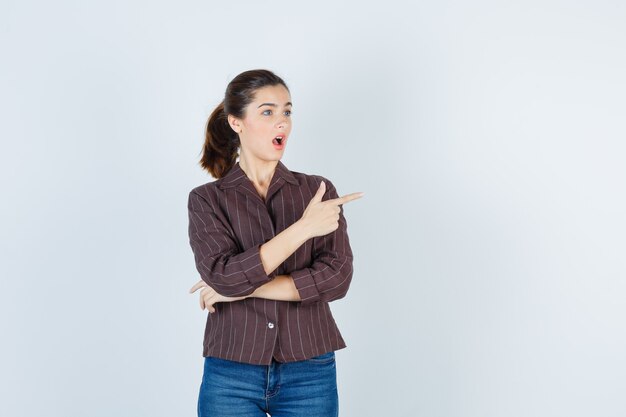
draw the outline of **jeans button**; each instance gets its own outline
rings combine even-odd
[[[274,327],[274,323],[270,322],[268,324],[268,328],[273,329]]]

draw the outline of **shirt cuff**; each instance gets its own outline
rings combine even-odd
[[[302,305],[307,305],[316,302],[321,298],[309,268],[304,268],[290,273],[290,274],[299,293]]]
[[[263,244],[261,243],[247,250],[251,252],[250,256],[243,260],[241,265],[244,273],[247,279],[254,288],[256,288],[270,281],[270,277],[266,274],[260,255],[260,248]]]

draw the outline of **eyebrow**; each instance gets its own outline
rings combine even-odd
[[[265,105],[275,107],[277,107],[277,104],[273,103],[262,103],[256,108],[259,108]],[[288,102],[284,105],[287,106],[292,106],[292,103],[290,102]]]

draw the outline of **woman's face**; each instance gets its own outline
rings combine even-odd
[[[281,85],[263,87],[256,91],[255,98],[245,109],[245,117],[239,120],[229,115],[229,121],[232,128],[239,134],[241,146],[241,154],[267,161],[273,161],[280,160],[284,152],[292,126],[291,117],[291,98],[287,89]],[[276,140],[277,135],[281,135],[283,140]]]

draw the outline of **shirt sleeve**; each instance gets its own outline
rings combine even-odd
[[[290,274],[299,293],[303,305],[310,304],[321,301],[327,302],[342,298],[346,295],[353,275],[353,256],[349,241],[347,230],[347,224],[341,204],[337,230],[326,235],[314,237],[313,242],[314,259],[309,267],[294,271]],[[339,197],[333,184],[328,179],[324,178],[327,189],[322,201]]]
[[[251,294],[256,288],[268,282],[270,278],[266,273],[260,257],[260,243],[244,251],[239,250],[240,246],[229,231],[218,217],[209,201],[192,190],[189,195],[188,203],[189,225],[189,236],[190,244],[194,254],[196,267],[203,281],[213,288],[220,294],[227,296],[242,296]]]

